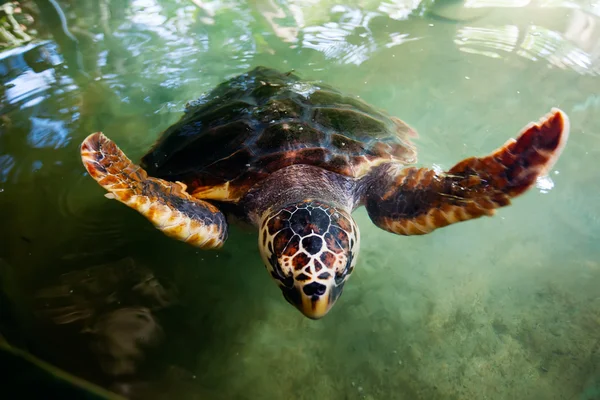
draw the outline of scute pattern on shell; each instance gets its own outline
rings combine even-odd
[[[274,171],[295,164],[307,164],[317,166],[351,177],[361,177],[373,167],[387,161],[397,161],[407,164],[416,162],[416,151],[410,139],[417,134],[411,128],[400,120],[375,109],[358,99],[344,95],[327,85],[303,80],[291,73],[284,74],[270,68],[259,67],[222,83],[207,95],[188,105],[185,115],[176,123],[166,130],[150,152],[142,159],[142,165],[151,175],[168,180],[177,180],[186,183],[191,193],[204,188],[227,184],[226,196],[231,200],[241,197],[251,186]]]

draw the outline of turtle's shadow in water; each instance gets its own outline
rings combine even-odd
[[[72,372],[116,391],[126,391],[135,398],[138,388],[146,399],[160,395],[151,388],[157,386],[180,392],[191,382],[196,393],[199,387],[215,385],[219,377],[214,374],[225,370],[244,340],[244,335],[264,304],[264,285],[268,280],[258,254],[255,233],[232,227],[229,240],[221,251],[204,251],[166,237],[143,218],[120,204],[90,205],[88,212],[100,215],[111,212],[127,230],[123,235],[133,232],[116,247],[112,242],[115,234],[67,239],[69,246],[82,249],[81,258],[70,250],[67,260],[59,254],[66,254],[58,249],[54,260],[48,262],[50,268],[39,282],[32,304],[34,321],[28,333],[43,357]],[[88,241],[92,239],[95,249],[91,253]],[[184,393],[168,393],[183,398]],[[45,332],[42,337],[35,332]]]

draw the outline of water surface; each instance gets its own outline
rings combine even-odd
[[[269,0],[256,2],[160,0],[104,1],[61,1],[71,31],[79,39],[80,63],[74,62],[73,51],[59,48],[53,36],[25,52],[0,59],[2,82],[0,128],[0,269],[2,278],[2,334],[15,344],[71,372],[133,398],[236,399],[326,398],[331,399],[600,399],[600,222],[597,211],[600,189],[597,169],[600,146],[600,2],[466,0],[462,2]],[[303,77],[325,81],[405,120],[419,131],[419,164],[447,169],[466,156],[487,154],[557,105],[571,117],[571,139],[553,171],[533,189],[493,217],[457,224],[420,237],[399,237],[375,228],[362,208],[354,212],[363,237],[359,263],[339,302],[324,319],[311,322],[286,303],[262,266],[254,232],[234,228],[223,251],[203,252],[165,237],[133,210],[103,197],[104,191],[83,171],[77,146],[90,132],[105,131],[134,161],[140,158],[163,130],[179,118],[185,105],[223,80],[259,65],[294,71]]]

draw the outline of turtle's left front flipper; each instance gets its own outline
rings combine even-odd
[[[479,158],[474,157],[463,160],[445,173],[439,173],[433,170],[424,168],[402,168],[392,164],[385,165],[371,177],[367,187],[364,200],[369,216],[376,225],[385,230],[402,235],[417,235],[426,234],[438,228],[486,215],[492,216],[497,208],[509,205],[511,199],[523,193],[534,185],[538,177],[547,173],[561,154],[569,135],[569,121],[567,115],[555,108],[539,122],[526,126],[516,140],[511,139],[504,146],[487,156]]]
[[[115,143],[99,132],[90,135],[81,143],[80,150],[83,163],[89,174],[104,188],[109,192],[106,196],[119,201],[136,210],[147,218],[158,229],[168,236],[204,249],[221,247],[227,237],[227,222],[222,212],[210,203],[192,197],[186,191],[186,186],[179,182],[171,182],[148,176],[145,170],[131,162]]]

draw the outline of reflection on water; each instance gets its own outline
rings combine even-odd
[[[5,183],[8,179],[9,174],[11,170],[14,166],[15,162],[14,158],[10,155],[6,154],[2,154],[1,156],[0,154],[0,182]]]
[[[360,9],[353,9],[349,7],[339,5],[332,8],[331,12],[338,18],[339,22],[329,22],[321,26],[317,26],[307,27],[303,29],[303,47],[316,50],[321,52],[328,58],[333,59],[346,64],[360,64],[368,59],[371,52],[372,52],[378,47],[369,28],[370,20],[379,14],[375,13],[364,12]]]
[[[581,74],[590,74],[595,75],[600,72],[598,60],[598,48],[592,49],[596,53],[589,53],[576,45],[577,41],[567,42],[561,33],[531,24],[523,33],[517,26],[508,25],[503,27],[464,27],[459,30],[455,41],[462,51],[479,54],[495,58],[503,58],[503,56],[494,49],[510,53],[513,52],[532,61],[545,60],[549,65],[564,69],[572,69]],[[583,25],[574,24],[574,28],[569,30],[569,35],[581,38],[584,46],[589,47],[589,39],[584,39],[590,34],[582,32],[576,34],[575,27]],[[600,43],[600,34],[593,43]]]
[[[153,313],[171,306],[175,300],[176,294],[173,287],[165,288],[149,270],[135,264],[132,259],[126,259],[110,264],[91,267],[61,275],[57,284],[43,288],[36,295],[37,308],[36,312],[39,318],[55,324],[76,324],[79,333],[84,333],[88,338],[89,346],[97,358],[103,372],[114,376],[131,375],[137,372],[139,364],[143,362],[145,353],[163,342],[164,331]]]
[[[385,398],[597,398],[600,386],[599,330],[600,224],[597,207],[600,186],[595,166],[599,142],[600,2],[455,0],[429,1],[405,0],[369,1],[268,0],[253,2],[197,0],[57,1],[79,46],[70,47],[60,32],[43,24],[50,16],[36,12],[35,2],[22,1],[41,40],[0,53],[0,272],[3,305],[0,314],[0,330],[10,341],[78,375],[133,398],[279,398],[292,392],[296,398],[366,399]],[[77,155],[80,141],[91,132],[104,131],[117,141],[133,159],[139,159],[165,128],[178,119],[186,105],[220,82],[256,65],[266,65],[328,82],[407,121],[419,131],[419,162],[444,169],[463,157],[487,153],[555,105],[571,116],[571,140],[553,174],[538,181],[538,187],[495,217],[419,238],[398,237],[375,229],[362,209],[355,216],[363,232],[361,260],[340,304],[322,322],[307,321],[283,302],[257,257],[255,233],[235,228],[223,252],[202,252],[164,237],[137,215],[103,198],[101,189],[86,176]]]

